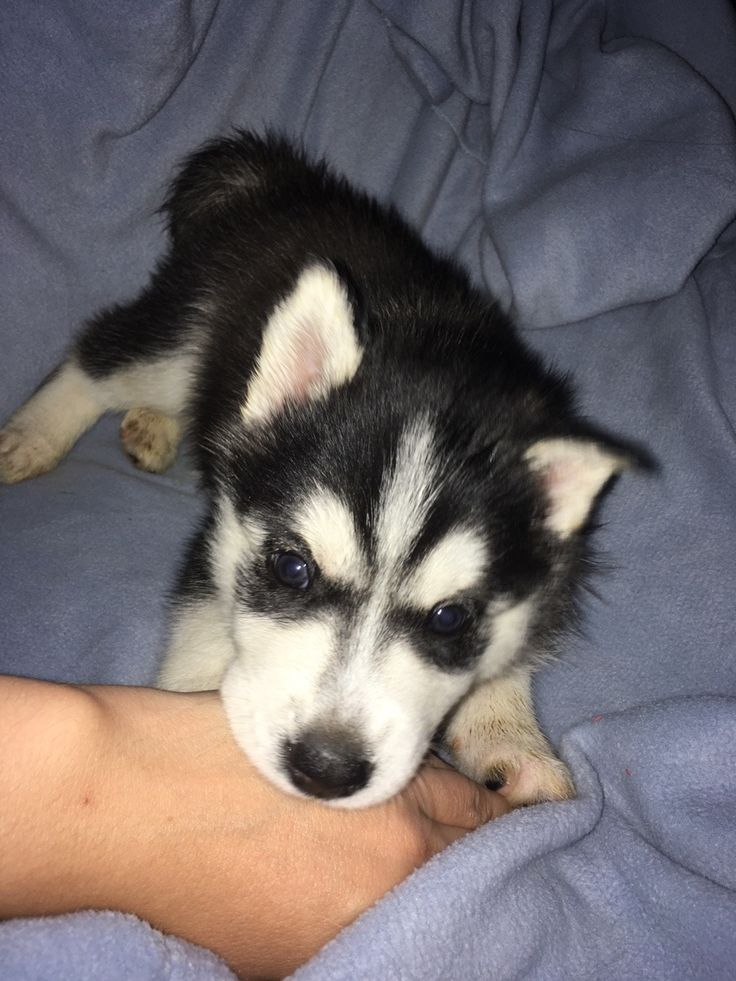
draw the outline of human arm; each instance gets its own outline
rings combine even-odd
[[[253,977],[278,977],[290,972],[412,870],[463,833],[508,809],[503,800],[446,768],[425,767],[406,791],[384,805],[360,811],[344,811],[279,792],[256,772],[231,738],[218,698],[215,693],[179,694],[123,687],[75,687],[0,676],[0,844],[4,873],[0,888],[0,916],[55,914],[85,908],[106,908],[133,912],[160,928],[216,950],[237,972]]]

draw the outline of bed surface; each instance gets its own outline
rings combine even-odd
[[[731,977],[736,959],[736,289],[736,15],[728,1],[649,0],[444,2],[268,0],[77,0],[76,4],[1,5],[0,281],[4,305],[0,367],[0,420],[8,415],[58,361],[80,321],[100,306],[135,294],[164,245],[157,210],[174,163],[198,143],[235,125],[282,128],[381,198],[393,201],[433,244],[452,253],[513,310],[531,344],[578,379],[582,406],[598,423],[647,445],[662,464],[658,477],[626,476],[609,496],[596,540],[608,567],[585,604],[584,630],[536,680],[540,720],[573,769],[579,799],[515,813],[467,837],[414,874],[297,973],[301,981],[340,979],[666,979]],[[67,681],[150,684],[165,635],[165,595],[201,504],[185,457],[161,478],[133,470],[119,447],[115,419],[106,419],[85,436],[56,472],[0,492],[0,671]],[[135,955],[136,979],[220,979],[231,975],[213,955],[162,935],[134,918],[110,913],[81,914],[0,925],[0,979],[123,979]]]

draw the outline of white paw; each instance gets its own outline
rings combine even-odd
[[[0,483],[11,484],[39,475],[53,469],[63,454],[43,436],[30,430],[10,426],[0,432]]]
[[[450,747],[461,771],[472,778],[497,790],[515,807],[550,801],[567,800],[575,797],[575,788],[566,765],[553,754],[547,742],[531,731],[526,739],[521,733],[512,739],[504,739],[478,744],[472,737],[465,739],[458,735],[451,742]]]
[[[177,422],[169,416],[144,408],[133,408],[126,414],[121,424],[120,435],[124,450],[134,464],[142,470],[160,474],[170,467],[176,458],[180,439],[180,428]]]

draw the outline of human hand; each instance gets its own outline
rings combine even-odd
[[[332,808],[321,802],[283,794],[257,773],[232,739],[218,698],[210,693],[192,696],[150,692],[149,733],[136,719],[133,732],[113,699],[128,700],[126,689],[100,689],[108,697],[115,722],[112,733],[122,781],[127,773],[147,773],[143,784],[119,803],[122,811],[133,799],[147,799],[148,808],[129,810],[119,836],[122,850],[132,836],[148,838],[151,854],[142,858],[116,907],[131,909],[159,928],[214,949],[239,973],[249,977],[280,977],[294,970],[344,927],[420,865],[462,835],[509,809],[503,798],[470,781],[435,759],[423,767],[405,791],[383,805],[359,811]],[[143,819],[145,826],[136,831],[135,824]]]
[[[163,931],[178,935],[216,951],[236,972],[251,979],[281,977],[293,971],[343,928],[427,859],[470,830],[508,810],[505,800],[435,760],[426,764],[403,792],[382,805],[362,810],[336,809],[317,801],[284,794],[259,775],[232,739],[216,693],[178,694],[135,688],[98,687],[87,689],[99,709],[82,753],[65,754],[70,764],[48,828],[39,814],[34,837],[42,836],[53,866],[52,881],[41,870],[49,864],[40,862],[31,883],[19,881],[17,915],[63,912],[81,908],[109,908],[135,913]]]

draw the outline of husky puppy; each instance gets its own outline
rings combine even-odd
[[[184,164],[165,204],[171,247],[138,299],[99,314],[86,324],[68,357],[0,432],[0,480],[10,483],[47,472],[104,412],[125,412],[120,431],[124,450],[140,469],[161,473],[174,461],[182,434],[189,433],[209,503],[208,514],[190,547],[173,600],[171,642],[158,678],[161,687],[179,690],[220,689],[234,737],[263,774],[281,788],[353,808],[389,799],[412,777],[439,728],[460,767],[468,776],[501,788],[515,805],[573,796],[571,779],[537,726],[530,699],[530,673],[574,614],[575,589],[585,568],[590,514],[608,480],[635,461],[630,451],[589,427],[575,414],[570,386],[522,344],[505,313],[452,262],[430,252],[402,219],[279,138],[242,133],[206,145]]]

